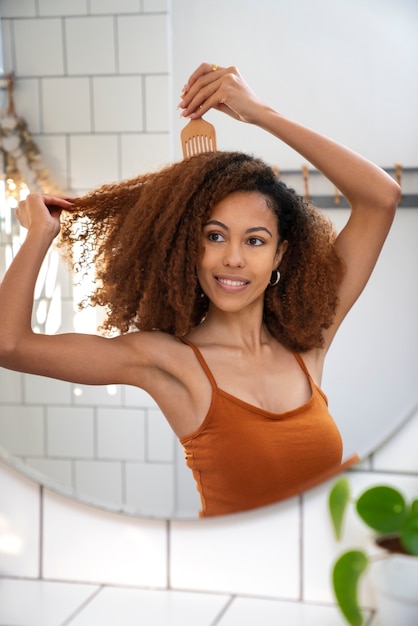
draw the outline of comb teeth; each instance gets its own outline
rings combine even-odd
[[[200,118],[201,119],[191,120],[187,126],[181,131],[181,138],[184,158],[188,158],[206,152],[212,152],[216,151],[216,134],[213,125]]]
[[[193,136],[187,141],[185,143],[186,158],[205,152],[214,151],[214,143],[213,138],[209,136],[196,135]]]

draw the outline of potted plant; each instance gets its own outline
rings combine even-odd
[[[418,626],[418,551],[418,499],[408,502],[400,491],[389,486],[383,485],[368,488],[355,501],[351,498],[349,481],[343,477],[335,483],[330,492],[328,501],[332,524],[337,541],[341,539],[344,519],[348,504],[352,501],[360,518],[367,526],[375,531],[374,541],[380,549],[378,555],[371,557],[362,549],[352,549],[341,554],[333,565],[332,574],[332,584],[337,603],[343,615],[351,626],[362,626],[364,619],[359,604],[359,583],[369,564],[373,561],[373,579],[380,626]]]

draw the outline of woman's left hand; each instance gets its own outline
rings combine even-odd
[[[192,119],[199,118],[211,108],[221,111],[240,121],[257,124],[257,111],[266,106],[255,94],[244,80],[236,66],[225,68],[203,62],[190,77],[182,92],[179,106],[182,110],[182,116]]]

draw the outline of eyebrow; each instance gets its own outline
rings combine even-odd
[[[256,232],[263,231],[267,232],[271,237],[273,236],[270,230],[264,226],[258,226],[247,229],[244,234],[248,234]],[[204,227],[212,225],[215,225],[220,227],[224,229],[229,232],[231,230],[228,226],[217,220],[209,220],[204,226]]]

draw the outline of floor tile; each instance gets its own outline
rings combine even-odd
[[[34,580],[10,579],[0,579],[0,624],[10,626],[59,626],[87,600],[94,595],[99,587],[92,585],[72,584]]]
[[[335,607],[320,605],[310,605],[293,602],[288,602],[272,600],[262,600],[247,598],[236,598],[220,620],[216,622],[216,626],[253,626],[259,623],[263,626],[276,626],[280,625],[293,626],[346,626],[346,622]]]
[[[110,588],[105,588],[72,620],[68,622],[68,626],[113,626],[117,625],[130,626],[136,626],[140,625],[149,626],[212,626],[230,600],[228,596],[207,594],[120,588]]]

